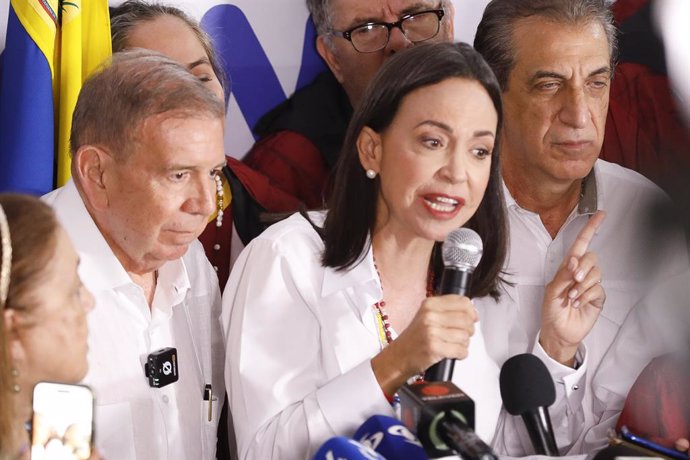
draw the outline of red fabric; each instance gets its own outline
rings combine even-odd
[[[227,165],[244,187],[250,198],[260,205],[267,212],[287,212],[298,211],[300,204],[299,200],[273,185],[269,179],[259,172],[254,170],[247,165],[232,157],[226,157]],[[207,224],[199,239],[204,247],[207,257],[216,270],[221,290],[225,287],[230,271],[231,244],[232,238],[232,223],[237,217],[233,215],[232,206],[226,204],[222,226],[217,228],[215,219]]]
[[[267,212],[289,212],[298,210],[300,203],[299,199],[279,188],[276,184],[263,174],[244,163],[232,157],[226,157],[228,166],[244,186],[253,199],[257,201]]]
[[[622,63],[617,66],[611,89],[610,104],[601,158],[617,163],[641,173],[667,190],[680,181],[686,182],[682,175],[690,163],[690,134],[684,125],[669,87],[668,78],[664,75],[655,74],[645,66],[632,63]]]
[[[298,198],[310,209],[323,207],[330,172],[321,154],[315,145],[308,139],[300,134],[293,131],[280,131],[266,137],[255,144],[243,161],[252,168],[262,173],[277,187],[288,194]]]
[[[611,6],[611,10],[615,20],[616,24],[619,25],[624,22],[634,14],[643,6],[650,2],[648,0],[618,0]]]
[[[617,424],[617,429],[625,425],[634,433],[668,447],[673,447],[676,440],[680,438],[688,438],[690,431],[690,362],[669,355],[655,359],[645,368],[636,381],[627,397],[625,405]]]
[[[232,228],[232,213],[229,205],[224,212],[224,217],[222,227],[217,227],[215,218],[209,222],[200,236],[199,239],[203,246],[206,255],[218,275],[219,285],[222,292],[227,282],[230,271],[231,244]]]

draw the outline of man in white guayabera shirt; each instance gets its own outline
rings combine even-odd
[[[487,301],[477,301],[489,353],[500,364],[517,353],[532,352],[544,361],[556,382],[557,400],[550,410],[560,454],[582,454],[606,446],[607,429],[613,427],[628,389],[650,356],[633,354],[601,364],[629,313],[636,310],[654,277],[679,271],[688,264],[685,243],[679,234],[657,239],[646,224],[649,208],[658,200],[666,199],[661,190],[638,173],[598,159],[602,145],[616,52],[616,31],[608,8],[604,0],[491,0],[477,29],[474,45],[496,72],[504,102],[504,128],[501,134],[502,164],[510,239],[506,271],[512,284],[498,304]],[[499,453],[516,456],[535,453],[521,418],[503,414],[493,443]],[[587,263],[599,265],[599,278],[578,280],[579,268],[571,257],[577,234],[602,211],[606,216],[589,243],[579,249],[590,253]],[[570,264],[576,281],[571,288],[562,289],[563,280],[552,280],[561,264]],[[601,283],[607,296],[603,305],[586,301],[586,292]],[[664,272],[652,263],[653,255],[664,259]]]
[[[224,392],[222,373],[223,356],[219,322],[220,296],[217,278],[197,239],[215,208],[215,176],[225,163],[223,144],[224,103],[183,67],[156,53],[141,50],[115,54],[111,64],[85,82],[75,109],[71,136],[72,180],[47,197],[81,256],[80,275],[97,302],[89,318],[89,372],[84,380],[96,393],[96,440],[106,459],[215,459],[217,425]],[[144,370],[148,357],[161,359],[160,380],[149,379]],[[179,380],[169,382],[176,369]],[[177,349],[174,359],[170,352],[167,348]]]

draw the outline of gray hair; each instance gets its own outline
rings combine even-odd
[[[129,37],[133,28],[138,25],[155,19],[162,16],[170,16],[180,19],[193,31],[206,53],[212,68],[222,87],[227,93],[228,81],[214,48],[211,38],[201,27],[197,21],[178,8],[157,3],[148,2],[144,0],[128,0],[118,6],[110,8],[111,36],[113,53],[129,49]]]
[[[165,114],[169,117],[223,119],[225,114],[223,102],[197,78],[181,65],[156,52],[138,49],[114,54],[109,64],[90,77],[83,85],[73,115],[70,144],[72,155],[83,145],[99,145],[109,148],[116,159],[125,160],[144,123],[149,117]]]
[[[332,21],[331,0],[306,0],[306,4],[311,16],[318,35],[327,35],[332,26]]]
[[[480,52],[492,68],[503,91],[506,90],[510,73],[515,64],[515,55],[513,47],[513,30],[516,22],[521,19],[533,16],[542,17],[554,22],[573,25],[594,22],[600,23],[604,29],[608,40],[611,70],[615,65],[618,50],[617,37],[617,30],[613,22],[613,16],[605,0],[493,0],[487,5],[476,33],[474,43],[475,49]]]

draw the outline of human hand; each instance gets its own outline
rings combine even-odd
[[[546,285],[542,309],[542,321],[539,342],[549,356],[562,364],[572,366],[578,346],[594,325],[603,307],[606,295],[601,283],[601,272],[597,264],[596,254],[587,251],[594,234],[606,215],[601,211],[597,211],[582,229],[575,240],[551,282]]]
[[[408,327],[387,347],[371,360],[372,368],[381,387],[385,394],[392,395],[410,378],[425,371],[430,366],[445,358],[463,359],[467,356],[470,340],[475,331],[474,323],[479,319],[475,308],[467,297],[451,294],[426,298]]]
[[[674,445],[676,449],[677,450],[681,452],[688,452],[690,448],[690,441],[686,438],[681,438],[677,440],[676,440]]]

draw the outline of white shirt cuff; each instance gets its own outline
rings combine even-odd
[[[587,367],[587,355],[585,343],[581,343],[578,347],[575,358],[577,362],[582,364],[576,369],[563,365],[550,357],[536,339],[532,352],[535,356],[539,357],[546,366],[553,378],[555,383],[564,386],[565,395],[569,402],[571,407],[576,407],[581,404],[585,389],[584,386]]]

